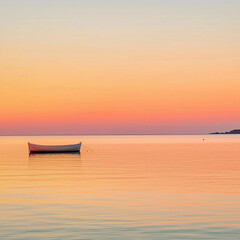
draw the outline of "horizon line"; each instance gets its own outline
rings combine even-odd
[[[128,135],[139,136],[143,135],[147,136],[147,135],[151,136],[158,135],[212,135],[209,133],[192,133],[174,134],[168,133],[170,134],[163,134],[159,133],[155,134],[146,134],[138,133],[136,134],[15,134],[17,135],[13,134],[6,135],[8,134],[1,135],[0,133],[0,137],[5,136],[119,136]]]

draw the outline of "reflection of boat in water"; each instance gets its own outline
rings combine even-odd
[[[41,145],[33,144],[28,142],[29,153],[71,153],[78,152],[79,154],[81,147],[81,142],[77,144],[69,145]]]
[[[73,169],[76,169],[81,166],[81,156],[80,152],[71,152],[69,153],[65,152],[63,153],[29,153],[28,158],[29,169],[38,172],[39,170],[39,174],[46,174],[46,172],[44,173],[41,171],[49,171],[49,174],[56,174],[57,171],[62,171],[66,173],[67,172],[72,169],[70,168],[73,167],[77,167]]]
[[[45,158],[57,158],[55,157],[60,158],[58,157],[64,158],[69,157],[67,158],[71,157],[72,158],[80,156],[80,152],[40,152],[42,153],[36,152],[33,152],[29,153],[29,155],[30,158],[41,159],[44,157]]]

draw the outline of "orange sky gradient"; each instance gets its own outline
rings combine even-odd
[[[240,128],[240,43],[239,16],[240,4],[236,1],[216,1],[191,4],[187,1],[174,1],[167,3],[152,1],[134,1],[111,4],[106,1],[92,3],[72,1],[53,1],[48,4],[46,0],[36,4],[23,0],[21,5],[13,1],[4,1],[0,3],[0,18],[1,22],[0,49],[0,135],[60,134],[190,134],[229,130],[233,128]]]

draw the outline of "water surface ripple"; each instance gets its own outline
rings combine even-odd
[[[70,136],[0,137],[0,239],[99,239],[148,239],[240,239],[240,136],[195,136]],[[42,144],[63,144],[79,142],[79,140],[95,151],[84,151],[80,154],[28,154],[27,147],[27,141]]]

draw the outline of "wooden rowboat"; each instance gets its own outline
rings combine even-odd
[[[76,152],[80,152],[82,142],[81,144],[81,142],[77,144],[69,145],[41,145],[33,144],[28,142],[29,153],[59,153]]]

